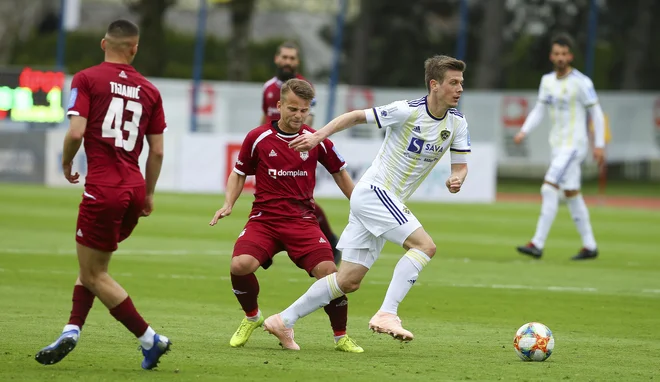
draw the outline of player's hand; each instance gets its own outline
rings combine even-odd
[[[219,220],[230,215],[233,209],[229,206],[223,206],[221,209],[217,210],[214,216],[208,225],[212,226],[216,225]]]
[[[516,144],[520,144],[524,139],[526,135],[524,132],[520,131],[514,137],[514,143]]]
[[[451,176],[447,179],[446,184],[446,186],[448,189],[450,193],[456,193],[460,191],[462,184],[462,182],[458,176]]]
[[[72,163],[64,164],[63,162],[62,166],[63,172],[65,177],[69,183],[75,184],[79,183],[79,178],[80,176],[78,172],[74,174],[72,174]]]
[[[302,134],[300,135],[289,143],[289,147],[299,152],[305,152],[309,151],[313,148],[319,144],[322,139],[315,133],[313,134]]]
[[[153,212],[154,206],[154,202],[153,195],[146,195],[145,199],[145,203],[142,211],[141,212],[141,216],[144,217],[151,216],[149,215]]]
[[[604,148],[594,148],[593,151],[593,156],[599,167],[603,165],[605,161],[605,157]]]

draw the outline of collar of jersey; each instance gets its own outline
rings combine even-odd
[[[426,95],[424,98],[425,100],[424,105],[425,103],[425,108],[428,116],[435,120],[440,121],[442,121],[446,116],[449,109],[445,112],[443,116],[439,118],[433,115],[430,111],[428,105],[428,100]]]
[[[278,136],[280,136],[284,138],[293,138],[299,135],[302,131],[302,126],[299,132],[295,133],[286,133],[282,131],[279,127],[277,123],[279,121],[275,120],[274,119],[271,123],[272,128],[276,131]]]

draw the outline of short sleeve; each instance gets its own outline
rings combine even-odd
[[[395,101],[395,102],[382,106],[378,106],[371,109],[366,109],[365,112],[367,123],[376,123],[379,128],[401,125],[407,120],[411,113],[411,109],[407,101]]]
[[[150,118],[146,133],[148,135],[157,134],[161,134],[168,129],[167,128],[161,96],[159,92],[158,95],[157,100],[154,105],[152,114]]]
[[[243,142],[233,171],[244,176],[251,175],[255,175],[258,161],[258,152],[256,149],[255,137],[253,133],[249,133]]]
[[[68,107],[67,116],[80,116],[88,119],[90,104],[90,87],[88,78],[83,73],[79,72],[72,79],[70,95]]]
[[[544,105],[548,105],[552,103],[551,95],[547,83],[546,85],[544,79],[542,79],[539,87],[538,98],[538,102],[544,104]]]
[[[330,139],[326,139],[317,146],[317,148],[319,151],[318,160],[327,170],[331,174],[337,173],[346,167],[346,163],[344,159],[338,151],[336,147]]]
[[[580,90],[579,99],[581,104],[585,107],[590,107],[598,103],[598,98],[594,88],[593,82],[587,77],[585,77],[584,80],[580,81]]]
[[[464,118],[456,131],[454,139],[451,144],[450,148],[451,156],[451,163],[455,164],[462,163],[467,163],[466,153],[467,154],[471,152],[471,145],[467,122]]]

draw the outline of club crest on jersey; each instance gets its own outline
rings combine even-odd
[[[441,131],[440,136],[443,141],[447,140],[450,137],[451,133],[450,131],[445,129],[446,130]]]
[[[300,156],[303,161],[307,160],[309,157],[309,152],[300,152]]]

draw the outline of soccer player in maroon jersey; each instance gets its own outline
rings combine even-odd
[[[79,275],[74,286],[72,311],[68,322],[58,340],[36,353],[35,359],[46,366],[57,363],[75,348],[87,316],[96,296],[109,310],[111,315],[120,322],[139,339],[144,357],[141,365],[145,370],[156,367],[161,356],[169,350],[171,343],[168,338],[155,332],[137,311],[127,293],[108,273],[108,265],[118,243],[128,238],[142,216],[150,216],[154,207],[154,192],[163,161],[163,136],[166,126],[161,96],[158,90],[130,65],[138,51],[139,31],[137,25],[125,20],[117,20],[110,24],[100,44],[106,55],[103,63],[78,72],[72,80],[71,93],[67,114],[70,118],[70,126],[64,141],[62,166],[65,178],[71,183],[79,183],[79,173],[72,174],[72,161],[84,140],[88,170],[78,216],[76,235]],[[149,153],[146,165],[146,181],[141,174],[138,161],[146,135],[149,146]]]
[[[294,42],[284,42],[277,49],[274,60],[277,70],[276,75],[265,83],[263,88],[262,105],[262,109],[263,113],[261,121],[262,125],[272,121],[276,121],[280,119],[280,112],[278,106],[280,99],[280,89],[283,83],[290,79],[296,78],[306,81],[311,84],[312,83],[298,73],[299,59],[299,48]],[[341,257],[341,251],[337,250],[336,246],[338,239],[330,227],[328,220],[321,206],[315,205],[315,215],[322,231],[330,243],[333,250],[335,264],[339,264]],[[305,120],[305,124],[312,127],[314,118],[313,113],[313,108],[316,102],[314,98],[311,102],[310,112]]]
[[[309,152],[296,152],[288,147],[289,142],[301,134],[311,134],[314,130],[303,123],[309,112],[314,91],[310,84],[301,79],[291,79],[281,86],[281,100],[277,103],[282,117],[275,121],[271,121],[250,131],[243,142],[235,168],[229,176],[223,207],[216,212],[209,225],[214,226],[217,221],[229,215],[243,188],[247,175],[256,175],[255,201],[247,223],[235,244],[230,269],[233,290],[246,315],[230,341],[232,347],[244,346],[254,330],[263,324],[264,318],[258,306],[259,284],[254,272],[261,266],[266,270],[271,265],[273,256],[280,251],[287,251],[289,258],[298,266],[317,279],[336,271],[331,247],[315,219],[313,192],[315,186],[317,162],[321,163],[332,175],[335,181],[346,197],[350,198],[354,185],[345,168],[346,164],[329,139]],[[342,297],[331,302],[326,308],[334,333],[337,350],[358,353],[364,351],[346,333],[348,301]],[[297,346],[288,349],[300,350]]]

